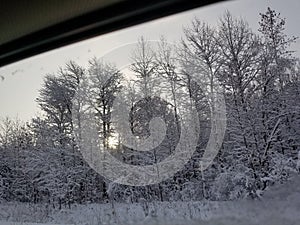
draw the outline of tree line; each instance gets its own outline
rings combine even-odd
[[[93,57],[86,68],[71,60],[55,73],[46,75],[42,87],[36,100],[43,114],[26,123],[21,121],[7,118],[2,120],[0,136],[0,199],[4,201],[41,202],[61,207],[75,203],[110,202],[166,201],[211,200],[230,200],[247,197],[258,198],[269,186],[287,179],[291,173],[297,172],[297,164],[300,141],[300,105],[299,96],[300,88],[299,59],[294,56],[291,46],[298,38],[285,35],[285,21],[280,14],[269,8],[266,12],[260,14],[259,28],[258,32],[254,32],[245,20],[234,17],[226,11],[215,28],[195,18],[183,31],[184,35],[180,43],[170,44],[163,37],[155,48],[142,37],[138,40],[138,46],[132,53],[129,69],[134,78],[130,78],[111,63]],[[158,184],[141,187],[133,187],[114,183],[100,176],[84,161],[73,133],[75,126],[80,127],[80,113],[88,108],[97,122],[98,134],[102,147],[107,148],[118,160],[135,165],[146,165],[160,162],[173,152],[179,140],[183,120],[191,104],[196,107],[201,128],[195,153],[184,169],[172,177]],[[160,116],[166,124],[166,136],[158,147],[148,152],[138,152],[122,145],[117,128],[112,120],[114,98],[121,93],[131,107],[129,122],[131,131],[138,139],[150,136],[150,119]],[[226,105],[227,127],[224,140],[217,156],[210,167],[201,172],[199,162],[211,134],[216,92],[221,92],[225,97]],[[88,104],[84,105],[81,99],[74,99],[78,86],[85,87],[88,92]],[[195,77],[202,82],[195,82]]]

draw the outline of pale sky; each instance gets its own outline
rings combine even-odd
[[[169,42],[178,42],[183,35],[182,28],[189,25],[191,20],[195,17],[210,24],[215,25],[222,14],[227,8],[235,17],[241,17],[247,20],[253,30],[256,31],[258,27],[259,16],[259,12],[265,12],[268,6],[281,13],[282,17],[286,18],[286,34],[300,37],[300,17],[299,13],[300,9],[300,0],[233,0],[196,9],[143,24],[101,36],[45,53],[4,67],[0,68],[0,117],[8,116],[13,118],[17,117],[23,120],[29,120],[39,113],[38,107],[35,100],[38,95],[38,91],[41,87],[44,76],[49,73],[54,73],[69,60],[73,60],[82,66],[87,65],[88,60],[94,56],[100,57],[112,50],[130,43],[136,42],[139,37],[143,36],[148,40],[158,40],[162,34]],[[293,45],[293,50],[299,51],[295,54],[300,57],[300,39],[297,44]],[[122,59],[121,53],[116,61]],[[1,76],[5,78],[2,82]]]

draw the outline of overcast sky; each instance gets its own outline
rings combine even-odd
[[[41,87],[44,75],[50,73],[54,73],[69,60],[74,60],[79,64],[85,66],[90,58],[94,56],[100,57],[110,51],[126,44],[136,42],[139,37],[143,36],[148,40],[158,40],[161,35],[165,36],[168,41],[173,42],[177,42],[182,36],[182,28],[189,25],[191,20],[196,17],[213,25],[217,24],[218,19],[224,12],[227,9],[235,16],[244,18],[249,23],[251,28],[256,31],[258,28],[259,12],[265,12],[268,6],[280,12],[282,16],[286,18],[286,33],[289,35],[300,36],[300,17],[299,13],[300,9],[300,0],[233,0],[196,9],[143,24],[108,34],[46,53],[0,68],[0,117],[8,116],[13,118],[17,117],[23,120],[29,120],[34,116],[39,114],[37,105],[35,100],[38,95],[38,91]],[[300,56],[300,41],[292,47],[297,51],[297,56]],[[5,78],[2,82],[1,76]]]

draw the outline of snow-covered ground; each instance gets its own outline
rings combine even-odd
[[[0,224],[6,225],[23,224],[32,225],[32,223],[61,224],[100,225],[98,224],[143,224],[184,225],[188,224],[207,225],[271,225],[300,225],[300,177],[298,174],[284,184],[275,186],[268,190],[260,200],[246,200],[231,202],[210,202],[206,201],[196,202],[165,202],[161,203],[157,202],[150,203],[128,204],[122,204],[118,203],[110,204],[100,204],[78,205],[74,206],[70,209],[54,209],[50,206],[40,205],[8,203],[0,205]]]

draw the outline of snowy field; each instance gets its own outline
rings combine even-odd
[[[170,203],[166,202],[162,203],[156,202],[151,203],[127,204],[122,204],[118,203],[112,204],[101,204],[79,205],[74,206],[70,209],[63,209],[59,210],[43,205],[15,204],[12,203],[0,205],[0,225],[10,225],[17,224],[32,225],[37,223],[52,224],[76,224],[81,225],[116,224],[147,224],[152,225],[159,224],[170,225],[201,224],[210,225],[214,224],[221,225],[262,225],[300,225],[300,176],[295,176],[285,184],[275,186],[265,193],[261,200],[247,200],[232,202],[210,202],[206,201],[196,202],[174,202]]]

